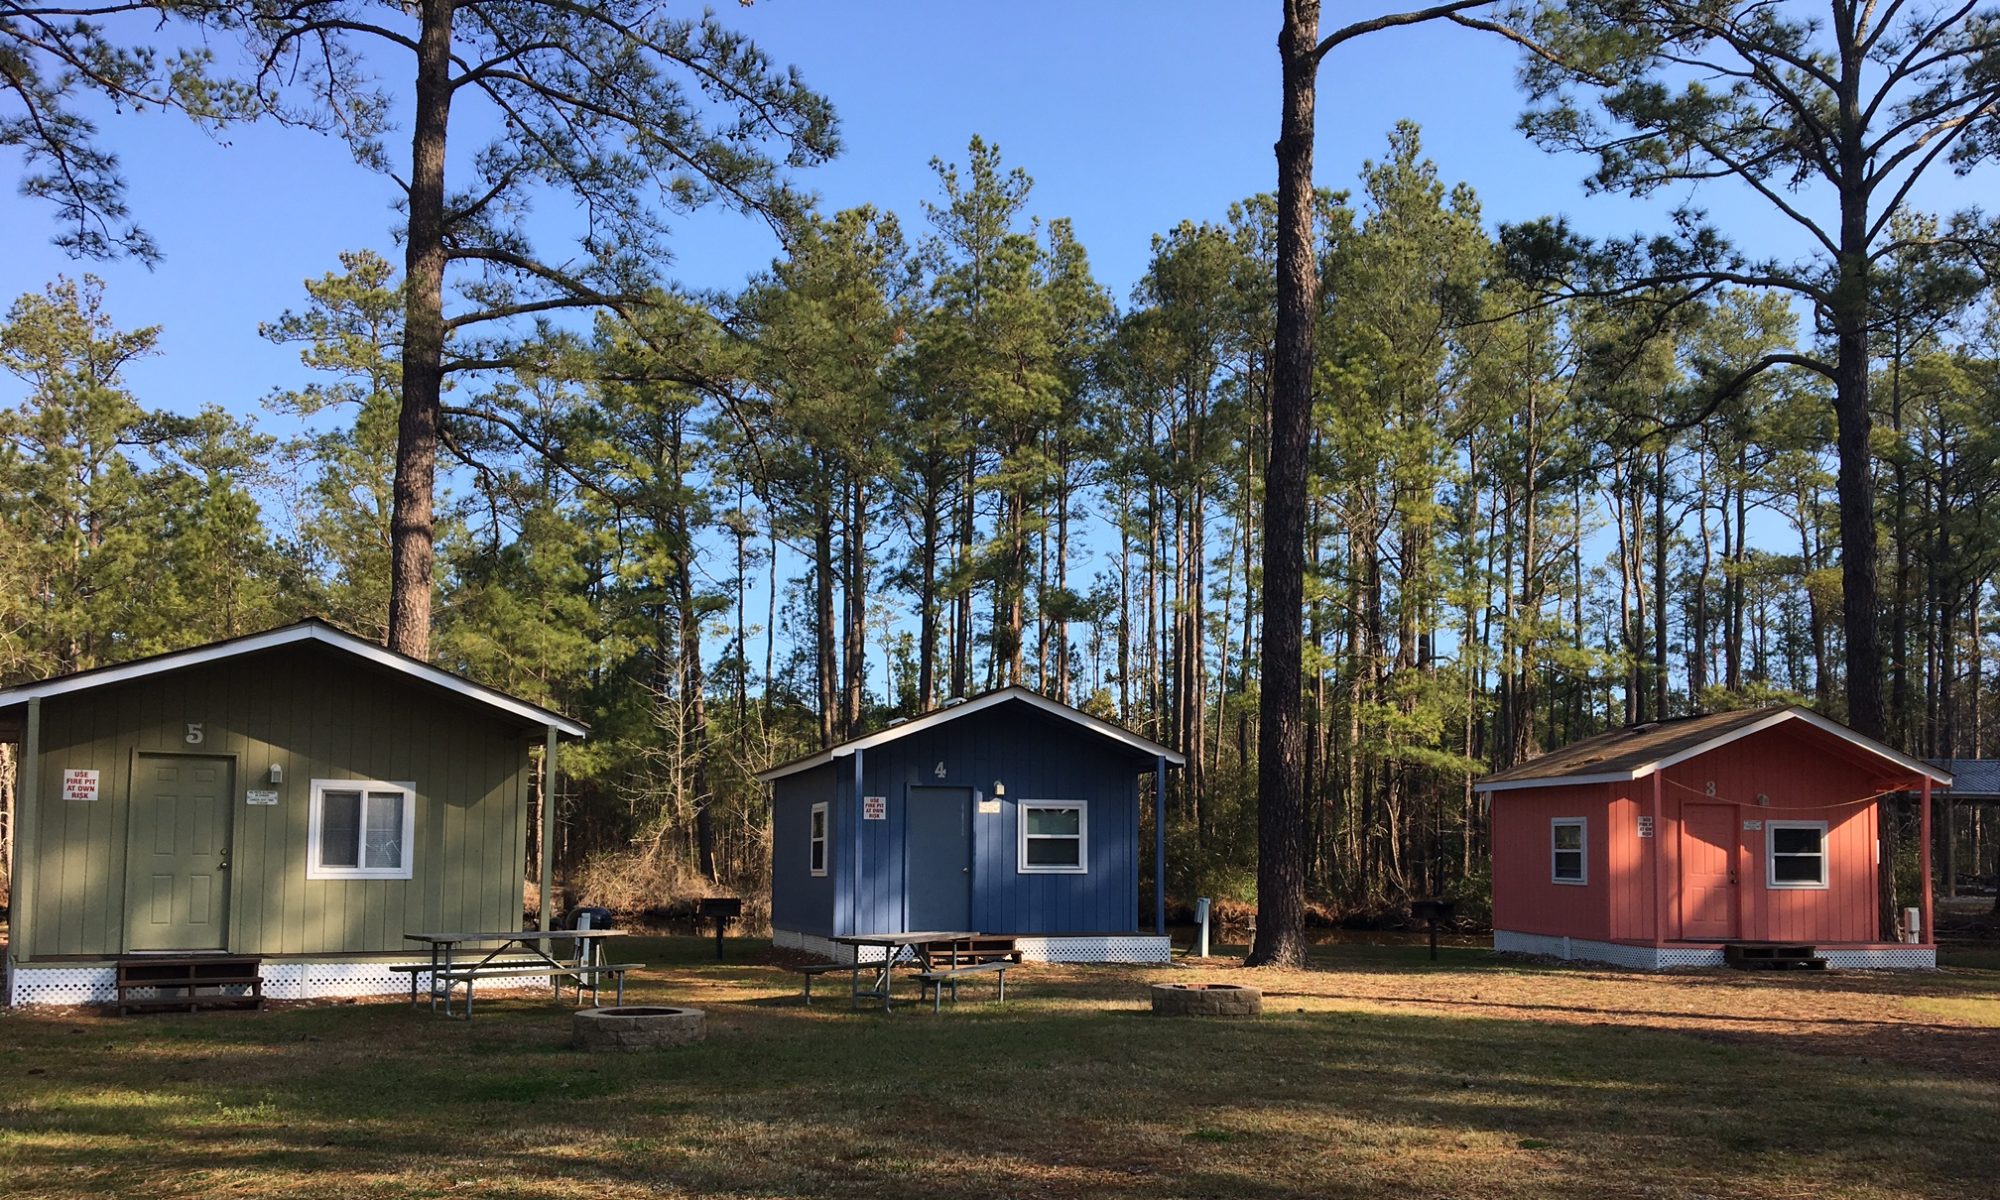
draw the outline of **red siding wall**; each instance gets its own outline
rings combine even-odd
[[[1839,748],[1838,741],[1793,723],[1750,736],[1666,770],[1663,791],[1664,822],[1671,826],[1670,854],[1681,850],[1680,817],[1683,804],[1713,800],[1732,802],[1736,810],[1736,937],[1745,940],[1794,940],[1814,942],[1871,942],[1877,940],[1875,807],[1862,801],[1903,781],[1885,773],[1885,767]],[[1827,889],[1773,889],[1766,887],[1766,829],[1743,829],[1744,822],[1764,823],[1773,820],[1827,821],[1828,885]],[[1670,940],[1682,937],[1679,869],[1669,866],[1667,908]]]
[[[1652,776],[1626,783],[1501,791],[1492,796],[1494,926],[1503,930],[1591,939],[1647,942],[1684,940],[1682,866],[1689,861],[1682,818],[1684,804],[1731,804],[1736,874],[1730,916],[1738,940],[1869,943],[1876,941],[1876,810],[1867,800],[1885,789],[1910,785],[1894,768],[1829,735],[1794,722],[1744,738],[1666,770],[1659,782],[1655,837],[1639,837],[1640,817],[1654,812],[1656,783]],[[1742,826],[1776,820],[1826,821],[1829,887],[1822,889],[1767,888],[1766,831]],[[1575,815],[1589,818],[1589,884],[1583,888],[1550,881],[1550,820]],[[1655,847],[1665,895],[1655,889]]]
[[[1615,940],[1653,941],[1656,937],[1654,867],[1650,848],[1654,839],[1639,837],[1640,817],[1651,813],[1643,797],[1632,796],[1628,785],[1598,785],[1591,790],[1602,790],[1609,796],[1608,807],[1611,815],[1605,851],[1612,864],[1610,902],[1610,937]]]
[[[1494,928],[1502,930],[1603,940],[1611,936],[1608,897],[1616,887],[1614,868],[1607,854],[1607,830],[1614,823],[1604,785],[1510,790],[1493,797],[1491,821],[1494,858],[1493,897]],[[1551,820],[1568,816],[1587,819],[1585,886],[1552,882]]]

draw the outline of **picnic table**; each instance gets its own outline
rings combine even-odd
[[[918,967],[920,976],[934,974],[934,965],[931,960],[932,943],[949,944],[978,937],[977,932],[957,931],[900,931],[832,937],[832,942],[854,948],[853,1002],[856,1007],[863,998],[881,998],[885,1012],[891,1008],[890,985],[893,968],[907,953]],[[861,948],[880,948],[883,953],[879,964],[863,963],[860,958]],[[875,981],[872,990],[863,991],[860,982],[862,968],[874,966]]]
[[[466,931],[405,933],[405,939],[430,946],[430,965],[391,968],[411,975],[411,1007],[417,1004],[417,972],[429,970],[429,1005],[434,1012],[442,999],[446,1016],[452,1015],[452,994],[458,984],[465,986],[465,1017],[472,1016],[473,986],[480,979],[548,976],[558,1000],[567,978],[575,983],[579,1005],[586,981],[590,986],[593,1007],[598,1005],[599,978],[609,973],[616,982],[617,1002],[622,1004],[624,974],[641,963],[605,964],[601,939],[625,936],[625,931],[614,929]],[[461,947],[487,947],[485,955],[470,961],[456,960]],[[549,952],[564,945],[573,949],[573,957],[566,961]]]

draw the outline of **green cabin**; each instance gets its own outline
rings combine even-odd
[[[315,620],[262,633],[0,691],[0,738],[19,746],[6,1003],[92,1003],[111,999],[116,961],[132,955],[218,953],[261,957],[266,996],[279,999],[398,991],[409,982],[387,968],[419,961],[405,932],[521,929],[527,832],[537,791],[530,750],[585,733],[576,722]]]

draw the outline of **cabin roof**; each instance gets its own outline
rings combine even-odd
[[[1011,703],[1019,703],[1073,724],[1098,737],[1117,744],[1140,756],[1165,759],[1171,766],[1185,766],[1185,756],[1161,744],[1024,687],[1015,685],[997,689],[855,738],[759,772],[756,779],[766,783],[821,766],[839,758],[938,727],[956,720]]]
[[[288,626],[103,667],[76,672],[0,690],[0,713],[29,701],[80,692],[291,645],[314,644],[327,646],[370,664],[456,694],[531,726],[552,727],[571,737],[584,737],[587,728],[562,714],[480,684],[453,673],[356,636],[316,617]]]
[[[1964,802],[2000,800],[2000,759],[1939,759],[1932,762],[1952,776],[1948,798]]]
[[[1539,786],[1557,786],[1628,781],[1641,778],[1744,737],[1791,722],[1799,722],[1837,738],[1870,755],[1948,786],[1952,783],[1951,771],[1910,757],[1800,705],[1712,713],[1645,723],[1593,736],[1476,780],[1474,790],[1487,793]]]

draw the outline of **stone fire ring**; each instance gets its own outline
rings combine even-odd
[[[1261,1016],[1261,990],[1254,987],[1230,984],[1176,984],[1155,984],[1150,987],[1152,1010],[1157,1015],[1187,1016]]]
[[[577,1010],[573,1017],[573,1046],[586,1051],[638,1051],[683,1045],[701,1041],[705,1039],[705,1016],[702,1010],[661,1006],[620,1006]]]

